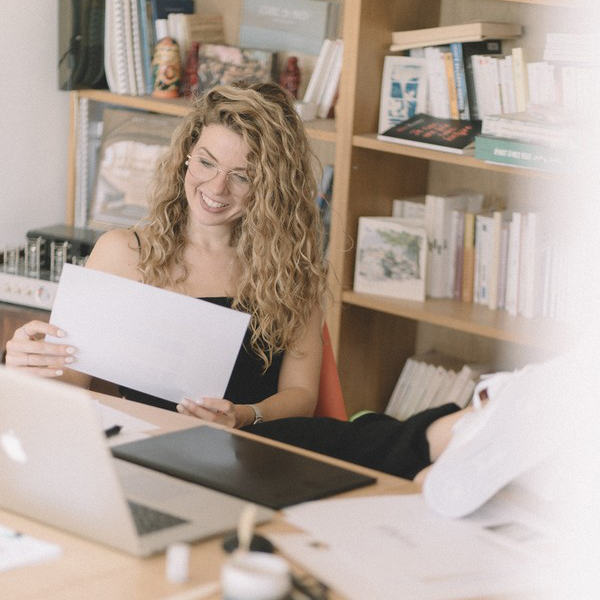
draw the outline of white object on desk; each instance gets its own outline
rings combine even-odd
[[[51,315],[50,321],[65,330],[66,338],[47,337],[51,341],[77,347],[76,360],[69,368],[178,403],[185,397],[196,399],[206,396],[223,397],[250,320],[250,315],[204,301],[91,269],[66,264],[62,272]]]
[[[63,553],[61,547],[55,544],[16,532],[15,530],[0,526],[0,572],[16,567],[28,565],[46,560],[57,558]]]
[[[221,574],[221,586],[224,600],[282,600],[286,598],[291,589],[291,578],[289,566],[285,560],[278,556],[262,552],[252,552],[236,551],[224,565]]]

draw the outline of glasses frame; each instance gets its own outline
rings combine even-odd
[[[201,154],[196,154],[192,155],[188,154],[185,166],[190,170],[190,161],[194,159],[195,157],[204,159],[214,165],[215,173],[211,178],[201,180],[205,183],[209,182],[217,177],[219,173],[224,173],[227,186],[230,192],[235,194],[242,195],[248,192],[250,185],[250,181],[244,184],[239,182],[237,183],[232,183],[230,176],[232,174],[240,176],[240,173],[235,169],[231,169],[229,170],[221,168],[208,157]],[[240,188],[239,191],[235,188]]]

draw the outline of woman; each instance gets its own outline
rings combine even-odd
[[[175,133],[170,148],[158,166],[150,198],[150,210],[148,220],[130,230],[113,230],[100,237],[87,263],[88,267],[245,311],[251,315],[251,323],[224,397],[182,401],[176,408],[181,413],[274,438],[411,479],[439,455],[449,439],[454,422],[463,414],[452,404],[424,412],[403,423],[383,415],[369,414],[352,423],[312,417],[317,399],[322,351],[322,305],[326,290],[326,267],[322,252],[322,230],[315,201],[316,187],[312,172],[312,157],[302,123],[293,107],[293,98],[275,83],[246,85],[240,84],[213,87],[196,104]],[[76,348],[42,341],[45,334],[61,337],[59,327],[34,320],[17,330],[7,345],[6,364],[45,377],[59,377],[80,386],[90,386],[90,377],[67,368],[76,361]],[[172,410],[175,404],[121,387],[124,397]]]
[[[321,358],[322,304],[326,287],[326,268],[322,252],[321,227],[315,201],[316,189],[313,158],[303,127],[288,93],[275,83],[247,85],[241,84],[214,87],[198,100],[175,133],[169,150],[159,163],[151,192],[149,217],[136,228],[109,231],[99,239],[86,266],[244,311],[251,315],[251,324],[224,398],[205,398],[198,403],[186,400],[177,406],[177,411],[238,428],[258,421],[313,414],[317,398]],[[40,341],[45,334],[57,335],[58,327],[34,321],[19,329],[7,346],[6,364],[43,376],[60,377],[81,386],[89,386],[90,378],[66,368],[76,360],[76,348]],[[122,389],[123,396],[170,409],[176,405],[132,390]]]

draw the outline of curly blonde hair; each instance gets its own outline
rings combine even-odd
[[[295,110],[290,94],[275,83],[246,84],[239,82],[212,88],[195,101],[193,108],[174,133],[170,149],[160,160],[150,195],[150,211],[143,230],[138,269],[144,282],[155,286],[176,288],[182,286],[188,274],[183,258],[188,220],[188,208],[184,187],[186,157],[199,138],[203,127],[213,124],[221,125],[240,135],[249,148],[247,159],[250,184],[245,212],[233,229],[232,244],[236,249],[240,272],[232,308],[251,314],[251,345],[267,369],[275,353],[295,349],[297,341],[302,337],[313,309],[323,302],[326,291],[326,264],[323,253],[323,230],[315,200],[317,188],[313,172],[315,161],[302,122]],[[173,280],[174,267],[181,275]]]

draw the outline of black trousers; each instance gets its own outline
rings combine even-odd
[[[371,413],[364,415],[352,422],[341,421],[324,417],[294,417],[270,421],[246,427],[246,431],[269,438],[408,479],[413,479],[416,474],[431,463],[426,431],[430,424],[442,417],[460,410],[456,404],[446,404],[414,415],[405,421],[401,421],[383,414]]]

